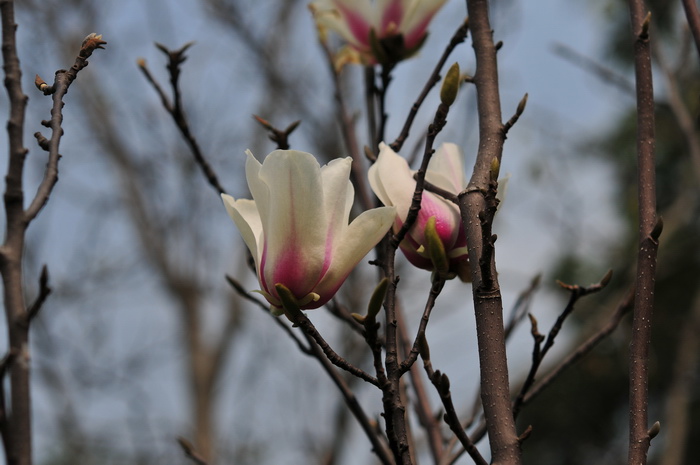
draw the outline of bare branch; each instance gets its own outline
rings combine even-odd
[[[505,465],[516,465],[521,463],[520,447],[511,410],[510,392],[503,323],[503,307],[494,258],[494,237],[490,232],[496,206],[494,173],[497,177],[506,134],[502,120],[497,62],[496,57],[497,50],[489,18],[489,0],[467,0],[467,5],[476,60],[476,71],[473,79],[476,86],[479,121],[479,147],[473,173],[467,189],[459,194],[460,208],[468,243],[480,363],[481,393],[493,462]]]
[[[636,285],[630,354],[629,454],[628,464],[645,464],[650,441],[647,412],[648,402],[648,368],[654,298],[654,290],[658,241],[661,230],[661,223],[656,216],[655,139],[655,123],[653,86],[649,29],[651,14],[645,12],[644,0],[630,0],[629,4],[634,42],[635,75],[637,95],[637,148],[638,170],[639,248],[638,255]]]
[[[286,128],[282,130],[276,128],[266,120],[254,114],[253,118],[263,127],[268,131],[270,140],[276,143],[278,149],[285,150],[289,149],[290,145],[288,139],[292,132],[298,127],[301,122],[300,120],[294,121]]]
[[[570,295],[569,302],[557,319],[555,323],[550,330],[545,341],[545,337],[537,332],[537,321],[534,316],[530,315],[532,327],[532,334],[535,341],[532,364],[529,372],[513,405],[513,416],[517,418],[526,394],[535,381],[535,377],[543,359],[554,344],[555,339],[559,333],[565,320],[573,311],[578,300],[585,296],[599,291],[606,287],[610,280],[613,272],[609,270],[600,282],[586,287],[582,287],[577,285],[569,285],[559,282],[560,286],[570,291]],[[544,346],[541,345],[544,340]]]
[[[58,163],[60,158],[59,149],[60,141],[63,135],[62,125],[64,104],[63,99],[72,83],[77,77],[79,71],[88,66],[88,59],[95,50],[104,49],[106,42],[102,40],[102,36],[92,33],[86,37],[72,67],[68,70],[58,70],[55,75],[54,85],[49,86],[45,83],[37,87],[46,95],[51,95],[53,103],[50,120],[43,124],[51,129],[51,137],[47,140],[39,133],[35,134],[40,146],[50,153],[43,179],[38,188],[35,197],[26,211],[26,223],[32,221],[47,202],[52,191],[58,179]],[[41,79],[37,75],[37,81]]]
[[[147,80],[151,83],[158,94],[166,111],[170,114],[208,182],[219,194],[226,193],[225,189],[221,185],[216,174],[211,166],[207,161],[195,137],[191,132],[184,110],[181,103],[181,93],[179,87],[179,76],[181,71],[180,66],[186,59],[185,52],[193,43],[189,42],[177,50],[171,51],[164,46],[159,44],[155,44],[162,52],[168,56],[169,61],[167,67],[169,74],[173,97],[172,105],[169,100],[148,69],[145,60],[141,59],[137,64]]]
[[[683,5],[688,23],[690,29],[694,40],[699,57],[700,59],[700,15],[696,2],[693,0],[682,0]]]
[[[399,152],[409,135],[412,124],[422,104],[430,91],[440,80],[440,72],[445,63],[454,49],[465,40],[468,30],[468,17],[455,32],[435,67],[419,96],[412,106],[402,129],[398,137],[389,145],[394,151]]]
[[[191,442],[183,437],[178,437],[177,440],[184,453],[186,457],[193,461],[197,465],[208,465],[208,462],[197,452],[195,448],[191,443]]]

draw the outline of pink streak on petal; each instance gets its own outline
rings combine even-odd
[[[420,212],[415,226],[414,227],[420,231],[423,231],[429,218],[434,216],[436,220],[436,230],[440,238],[447,249],[451,249],[457,235],[455,220],[455,212],[450,211],[450,207],[436,199],[432,198],[430,193],[423,195]]]
[[[388,34],[395,34],[399,32],[396,30],[389,30],[391,25],[393,24],[393,28],[399,28],[401,24],[404,15],[403,0],[393,0],[388,5],[386,9],[382,14],[379,36],[381,38]]]
[[[370,46],[369,41],[371,26],[366,18],[339,2],[336,2],[336,6],[344,17],[352,34],[362,47],[369,48]]]
[[[433,14],[426,15],[426,17],[410,31],[403,31],[404,37],[404,44],[407,49],[410,49],[416,46],[423,38],[426,34],[427,29],[430,22],[435,13],[431,13]]]

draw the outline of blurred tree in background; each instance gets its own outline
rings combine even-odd
[[[175,51],[191,41],[180,82],[183,106],[202,149],[232,196],[246,197],[242,152],[249,147],[259,158],[275,147],[251,114],[259,115],[280,129],[300,119],[291,147],[331,158],[346,156],[337,120],[332,79],[305,0],[275,1],[229,0],[152,1],[28,0],[18,3],[18,31],[32,123],[47,117],[31,84],[35,72],[44,75],[70,62],[77,42],[94,29],[110,43],[109,53],[83,73],[67,98],[61,178],[50,205],[31,232],[26,282],[33,286],[44,262],[49,266],[54,292],[32,328],[37,464],[187,464],[175,437],[188,437],[214,464],[372,464],[370,448],[330,381],[266,315],[241,300],[224,279],[227,273],[256,288],[243,246],[214,191],[210,189],[157,95],[136,66],[139,57],[167,90],[166,57],[153,42]],[[635,126],[629,14],[626,5],[611,1],[587,7],[557,6],[595,17],[597,46],[569,33],[552,10],[512,0],[492,2],[496,37],[506,43],[500,52],[505,115],[513,110],[524,92],[530,92],[530,106],[507,142],[503,171],[513,171],[509,194],[498,217],[501,270],[508,306],[543,267],[547,278],[530,311],[546,322],[565,305],[552,281],[581,284],[597,281],[610,267],[616,274],[607,290],[582,300],[557,347],[559,357],[608,321],[634,279],[636,228]],[[650,420],[661,420],[662,430],[651,446],[650,464],[671,465],[700,462],[698,383],[700,316],[700,171],[698,58],[679,3],[651,1],[656,49],[658,203],[665,225],[659,256],[654,323]],[[518,428],[535,427],[523,447],[527,464],[626,463],[629,316],[615,333],[523,410]],[[525,72],[512,64],[520,31],[533,29],[521,13],[533,10],[569,45],[556,58],[598,86],[597,100],[614,95],[615,121],[600,133],[578,126],[563,136],[554,134],[561,115],[590,118],[564,102],[545,102],[535,90],[521,87]],[[464,312],[464,289],[449,283],[444,297],[447,307],[430,322],[436,341],[432,357],[454,365],[453,393],[461,414],[472,409],[477,372],[471,315]],[[451,1],[436,19],[436,25],[415,62],[401,63],[389,99],[389,134],[394,135],[464,11],[464,2]],[[358,366],[371,367],[362,339],[320,312],[312,316],[335,348]],[[447,128],[445,138],[463,145],[470,165],[476,151],[474,96],[469,87],[465,99],[450,117],[461,125]],[[339,85],[351,103],[348,113],[361,141],[366,141],[361,69],[345,69]],[[530,362],[529,328],[521,327],[509,346],[515,389]],[[358,272],[343,286],[341,300],[352,312],[366,304],[369,273]],[[426,275],[400,267],[407,303],[428,289]],[[347,377],[360,399],[379,415],[381,401],[353,377]],[[419,147],[430,116],[420,113],[407,147]],[[467,73],[475,67],[469,44],[456,54]],[[30,176],[39,177],[45,162],[40,156],[30,156]],[[575,168],[594,166],[607,185]],[[572,78],[564,76],[570,94],[583,93]],[[535,264],[528,252],[544,251]],[[522,175],[529,163],[532,179]]]
[[[697,50],[689,31],[680,2],[651,1],[654,50],[656,106],[657,190],[658,210],[664,221],[663,243],[658,256],[650,386],[650,420],[661,422],[661,432],[651,449],[649,463],[664,465],[700,463],[700,384],[698,378],[700,363],[700,161],[698,126],[700,114],[700,85]],[[628,387],[625,370],[628,356],[629,326],[624,323],[619,331],[567,374],[537,401],[538,408],[527,409],[520,420],[522,425],[538,425],[524,450],[526,459],[539,463],[598,464],[627,464],[625,451]],[[620,116],[610,129],[594,138],[589,135],[580,141],[577,152],[581,158],[599,157],[614,170],[613,184],[616,211],[623,221],[621,230],[598,244],[600,250],[607,250],[606,263],[617,275],[608,290],[586,300],[576,314],[581,340],[606,320],[622,299],[634,270],[637,242],[636,171],[635,148],[629,141],[634,139],[636,130],[634,100],[625,95],[625,87],[633,94],[633,68],[627,7],[620,2],[609,2],[599,9],[603,24],[607,24],[605,54],[595,60],[601,68],[595,68],[568,53],[568,58],[594,79],[619,88]],[[595,280],[600,258],[573,253],[561,257],[551,273],[552,277],[567,282],[583,283]]]

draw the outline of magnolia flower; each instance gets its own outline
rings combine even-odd
[[[447,256],[449,272],[452,276],[457,275],[464,281],[469,280],[467,243],[459,209],[457,205],[431,192],[423,191],[421,205],[417,219],[400,245],[401,250],[412,264],[423,269],[434,270],[435,266],[429,252],[429,239],[426,235],[426,228],[434,228]],[[382,143],[377,161],[369,168],[369,179],[371,187],[382,203],[396,207],[397,213],[393,226],[395,233],[401,228],[408,214],[416,184],[413,176],[415,172],[410,169],[405,159],[398,155],[388,146]],[[463,167],[463,157],[460,150],[455,144],[446,143],[441,145],[431,159],[426,174],[426,181],[453,194],[457,194],[467,185]]]
[[[251,152],[247,151],[246,178],[254,200],[239,199],[223,194],[222,198],[226,209],[238,228],[255,261],[261,292],[271,305],[272,312],[277,315],[283,314],[282,304],[275,286],[281,284],[291,292],[300,309],[318,308],[330,300],[354,267],[381,239],[389,229],[396,214],[394,207],[381,207],[364,212],[348,225],[355,190],[349,180],[351,158],[335,159],[321,168],[312,154],[291,150],[278,150],[269,154],[262,164],[255,159]]]
[[[410,56],[418,50],[427,36],[427,28],[432,18],[447,0],[318,0],[309,5],[323,36],[326,30],[331,30],[337,33],[347,42],[348,46],[340,52],[337,60],[341,65],[347,62],[358,62],[363,64],[394,63]]]

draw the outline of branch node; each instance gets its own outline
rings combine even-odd
[[[658,241],[663,230],[664,223],[663,222],[663,217],[659,216],[653,229],[650,234],[651,238],[655,241]]]
[[[651,11],[649,11],[643,21],[640,33],[638,37],[640,40],[645,41],[649,39],[649,31],[651,20]]]

